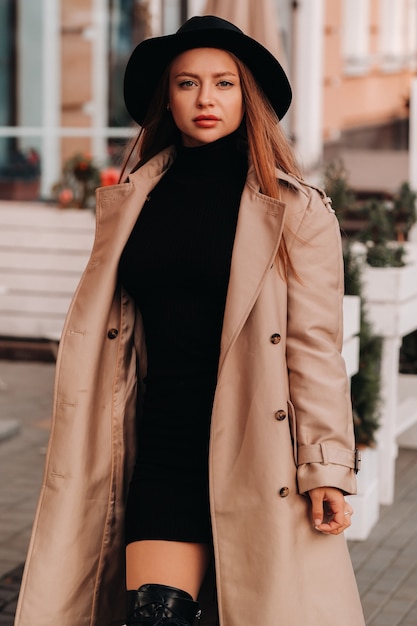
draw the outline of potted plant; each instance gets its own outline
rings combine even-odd
[[[40,157],[38,152],[32,148],[24,152],[16,150],[11,154],[7,164],[0,166],[0,199],[21,201],[38,200],[40,191]]]
[[[380,426],[381,408],[381,374],[382,338],[374,334],[371,322],[369,321],[365,301],[363,296],[362,269],[363,264],[347,243],[344,247],[345,277],[345,294],[350,295],[360,295],[359,370],[351,379],[351,396],[356,446],[360,449],[362,458],[362,466],[358,476],[358,494],[350,500],[355,512],[348,534],[348,538],[352,540],[365,540],[369,535],[379,516],[379,490],[378,467],[377,432]]]
[[[63,168],[61,179],[55,184],[52,190],[54,196],[62,208],[92,208],[94,205],[95,189],[100,185],[100,172],[98,167],[94,162],[93,158],[89,155],[78,153],[66,161]]]
[[[351,396],[356,446],[360,449],[362,457],[362,466],[358,476],[358,493],[350,499],[355,512],[347,535],[349,540],[365,540],[378,520],[379,514],[378,455],[377,449],[376,434],[380,424],[381,391],[380,386],[380,369],[382,345],[382,339],[374,334],[367,312],[363,294],[362,272],[364,261],[354,248],[349,239],[343,238],[343,249],[345,272],[345,295],[360,296],[359,362],[357,373],[351,377]],[[351,225],[363,222],[363,213],[357,215],[356,199],[347,182],[347,175],[340,161],[326,171],[326,190],[332,199],[332,203],[340,222],[349,215]],[[362,248],[364,256],[366,251]]]
[[[379,425],[380,383],[380,367],[382,344],[381,338],[374,333],[368,317],[364,301],[362,272],[363,268],[363,263],[359,255],[354,250],[353,241],[343,238],[343,249],[345,273],[345,295],[352,295],[359,296],[361,300],[360,314],[359,353],[359,370],[351,379],[351,392],[356,443],[361,447],[375,447],[376,443],[375,433]],[[356,203],[356,198],[348,183],[347,174],[342,163],[338,161],[329,165],[325,173],[325,183],[326,191],[332,199],[332,204],[340,223],[344,219],[346,212],[354,210]],[[368,227],[369,232],[373,227]]]
[[[361,448],[376,446],[376,432],[379,426],[380,410],[380,370],[382,347],[382,338],[374,333],[367,314],[363,293],[363,285],[361,275],[361,264],[350,245],[344,245],[345,284],[345,295],[358,295],[361,299],[360,314],[359,353],[359,365],[358,372],[351,378],[351,394],[356,445]]]
[[[403,242],[408,240],[411,229],[417,221],[417,211],[416,204],[417,194],[411,187],[408,182],[404,182],[398,190],[393,199],[392,212],[391,211],[397,241]]]
[[[394,194],[386,192],[372,193],[367,192],[355,193],[351,188],[348,181],[348,176],[342,161],[334,161],[328,165],[325,171],[325,185],[327,192],[330,196],[344,235],[366,243],[369,248],[368,252],[367,263],[374,267],[400,267],[404,265],[410,231],[417,221],[416,192],[412,190],[408,182],[403,182]]]
[[[330,196],[334,186],[345,190],[340,206],[334,206],[342,224],[346,219],[346,213],[351,220],[352,211],[361,218],[360,226],[357,230],[355,239],[363,242],[362,288],[367,314],[375,333],[383,338],[381,365],[381,404],[380,425],[377,435],[379,454],[379,479],[380,503],[391,504],[394,496],[394,479],[398,437],[417,421],[417,412],[412,401],[399,402],[399,356],[402,337],[417,329],[417,264],[406,241],[411,227],[416,221],[415,193],[404,183],[398,191],[389,198],[382,194],[360,200],[350,191],[344,171],[339,168],[338,175],[342,177],[342,182],[335,183],[332,169],[328,178]]]
[[[110,166],[101,169],[90,155],[78,153],[65,162],[61,178],[54,186],[52,192],[58,203],[61,208],[94,208],[95,204],[95,191],[97,187],[112,185],[117,183],[119,178],[120,172],[117,168]]]

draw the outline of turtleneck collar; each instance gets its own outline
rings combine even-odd
[[[235,175],[242,175],[242,172],[247,170],[248,156],[241,137],[238,131],[232,133],[213,142],[196,147],[189,147],[179,146],[177,152],[177,157],[172,168],[172,174],[182,178],[184,174],[189,178],[228,178]]]

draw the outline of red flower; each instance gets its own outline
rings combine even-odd
[[[100,172],[101,186],[109,186],[117,184],[119,180],[120,174],[120,170],[114,167],[108,167]]]
[[[64,188],[59,194],[58,197],[59,201],[62,206],[66,206],[70,204],[73,199],[74,196],[72,190],[68,188]]]

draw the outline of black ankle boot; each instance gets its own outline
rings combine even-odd
[[[128,605],[126,626],[193,626],[195,619],[200,617],[199,604],[193,600],[191,595],[179,589],[169,586],[154,584],[147,584],[142,586],[136,591],[128,591]]]

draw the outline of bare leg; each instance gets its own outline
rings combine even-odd
[[[128,544],[126,551],[126,576],[127,590],[136,590],[144,584],[161,584],[176,587],[189,593],[196,600],[209,564],[211,552],[208,544],[155,540],[143,540]]]

